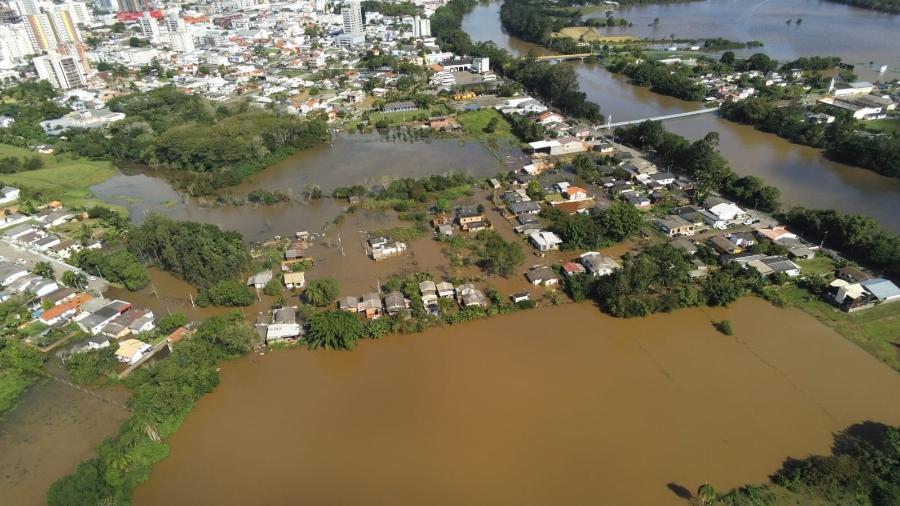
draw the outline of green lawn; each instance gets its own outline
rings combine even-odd
[[[40,155],[45,163],[45,167],[37,170],[0,175],[0,182],[5,185],[23,187],[42,192],[49,198],[59,200],[69,208],[88,207],[104,203],[92,195],[90,187],[106,180],[117,173],[110,162],[68,158],[64,156]],[[31,157],[34,153],[26,149],[0,144],[0,156]],[[116,207],[120,211],[124,210],[120,207]]]
[[[461,112],[457,114],[457,120],[462,126],[464,132],[467,136],[478,139],[495,138],[513,138],[509,124],[506,120],[498,111],[488,108],[478,110]],[[487,125],[493,118],[497,118],[498,121],[494,133],[486,133],[484,130]]]
[[[890,303],[848,314],[819,299],[803,289],[795,287],[788,287],[777,290],[788,304],[802,309],[893,368],[900,371],[900,303]]]
[[[14,407],[18,399],[33,381],[27,376],[17,372],[0,372],[0,417]]]
[[[884,132],[885,133],[900,133],[900,117],[896,116],[882,119],[863,122],[863,124],[866,129]]]
[[[820,276],[824,274],[832,273],[835,269],[834,261],[829,257],[825,255],[816,255],[813,259],[807,260],[797,260],[796,263],[801,267],[803,275],[816,275]]]

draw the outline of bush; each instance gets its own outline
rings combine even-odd
[[[729,336],[733,333],[731,325],[728,320],[722,320],[724,321],[715,322],[714,327],[720,332],[725,335]]]
[[[71,380],[76,383],[81,384],[90,384],[96,381],[99,377],[114,373],[118,361],[115,355],[115,351],[119,345],[113,345],[102,349],[74,353],[67,357],[64,362],[64,367],[68,373]]]
[[[255,300],[253,293],[243,283],[233,280],[223,280],[206,289],[201,291],[197,301],[198,305],[203,306],[211,305],[232,307],[241,306],[250,306]]]
[[[355,346],[357,339],[363,336],[366,330],[359,318],[354,314],[338,310],[334,310],[317,314],[309,319],[309,328],[305,338],[309,349],[326,348],[340,350],[350,350]]]
[[[340,293],[339,285],[335,279],[331,278],[323,278],[310,281],[304,294],[306,301],[313,305],[320,307],[324,307],[330,305],[336,300]]]

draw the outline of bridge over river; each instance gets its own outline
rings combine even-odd
[[[715,107],[711,108],[706,108],[690,111],[667,115],[648,118],[617,122],[609,122],[605,124],[606,128],[610,129],[622,126],[632,125],[641,123],[645,121],[661,121],[712,113],[718,111],[719,107]]]

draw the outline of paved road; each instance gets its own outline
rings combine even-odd
[[[80,272],[86,275],[89,279],[88,286],[88,291],[102,293],[108,288],[108,282],[102,278],[65,263],[44,253],[28,250],[13,244],[4,239],[0,241],[0,256],[8,260],[23,266],[24,268],[31,269],[37,262],[42,261],[50,262],[54,269],[57,279],[61,279],[62,273],[66,271],[71,271]]]

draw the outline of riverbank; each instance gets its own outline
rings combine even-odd
[[[171,441],[171,454],[136,491],[134,504],[245,504],[249,502],[286,503],[302,500],[323,505],[377,501],[400,505],[488,502],[492,504],[684,504],[669,485],[676,484],[692,490],[707,480],[721,490],[749,482],[762,482],[787,457],[827,452],[832,432],[866,419],[900,424],[898,403],[883,402],[900,388],[900,377],[808,316],[794,309],[778,309],[759,299],[747,298],[727,309],[693,309],[629,320],[607,318],[588,303],[549,307],[427,332],[363,342],[353,353],[297,350],[250,357],[223,367],[221,387],[201,400]],[[731,320],[735,335],[726,338],[713,329],[710,321]],[[348,485],[341,477],[348,465],[364,468]],[[280,384],[305,386],[287,401]],[[246,430],[261,423],[274,429],[266,431]]]

